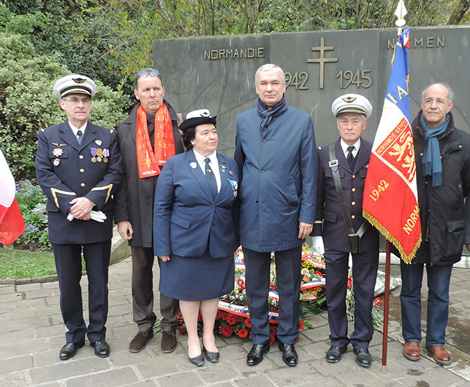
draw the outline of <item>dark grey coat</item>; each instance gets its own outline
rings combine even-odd
[[[452,113],[450,113],[450,122],[443,136],[439,139],[439,143],[442,163],[442,186],[432,187],[432,176],[422,176],[422,159],[426,144],[423,131],[420,126],[419,118],[423,111],[420,111],[412,124],[416,164],[416,169],[418,196],[422,229],[422,243],[416,254],[415,261],[422,263],[428,263],[432,265],[446,265],[455,263],[460,260],[464,243],[469,243],[470,241],[464,239],[464,229],[470,226],[470,211],[464,211],[464,200],[470,194],[470,135],[455,128]]]
[[[136,247],[152,247],[153,237],[153,220],[154,194],[158,176],[140,179],[137,164],[136,139],[136,132],[137,110],[140,104],[137,104],[130,113],[129,117],[118,125],[117,130],[120,151],[122,156],[123,174],[122,180],[115,195],[116,205],[114,218],[116,223],[127,220],[130,221],[134,231],[133,237],[129,242],[130,245]],[[164,99],[164,103],[167,107],[169,111],[172,123],[176,154],[182,153],[184,150],[180,134],[177,123],[177,116],[175,111],[171,105]]]

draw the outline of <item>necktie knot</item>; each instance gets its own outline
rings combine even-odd
[[[77,132],[76,136],[79,144],[81,144],[83,133],[80,129]]]

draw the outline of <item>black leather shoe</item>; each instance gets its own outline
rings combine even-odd
[[[60,353],[60,360],[67,360],[75,356],[77,352],[78,349],[83,347],[84,346],[84,342],[76,343],[68,342],[61,348]]]
[[[96,341],[90,345],[94,348],[94,352],[96,356],[103,358],[108,357],[110,353],[110,347],[107,342],[104,339]]]
[[[279,348],[282,352],[283,353],[282,358],[285,364],[289,366],[294,367],[297,365],[298,359],[298,355],[294,347],[294,344],[287,344],[279,343]]]
[[[265,343],[267,344],[253,344],[252,348],[248,354],[247,357],[247,365],[250,366],[254,366],[262,362],[263,358],[263,355],[269,352],[270,348],[270,343]]]
[[[196,357],[192,358],[188,356],[189,361],[194,365],[198,367],[199,367],[203,366],[204,362],[204,356],[201,354]]]
[[[347,349],[347,346],[342,347],[336,346],[331,346],[329,350],[327,351],[326,356],[326,361],[330,363],[335,363],[339,362],[342,356],[342,354],[346,353]]]
[[[360,348],[358,349],[354,349],[354,353],[356,354],[356,361],[359,365],[363,367],[368,368],[371,366],[372,359],[368,349],[364,348]]]
[[[206,350],[204,346],[203,345],[202,351],[208,361],[212,363],[217,363],[219,359],[219,352],[210,352]]]

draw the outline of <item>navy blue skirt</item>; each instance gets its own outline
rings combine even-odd
[[[186,301],[200,301],[214,299],[231,292],[234,287],[234,258],[233,254],[224,258],[212,258],[208,253],[200,257],[183,257],[174,255],[170,255],[170,260],[166,262],[161,261],[160,272],[160,280],[159,289],[162,294],[175,299]]]

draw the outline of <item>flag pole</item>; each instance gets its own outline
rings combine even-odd
[[[391,257],[391,243],[387,238],[386,245],[385,277],[384,309],[383,333],[382,352],[382,374],[385,374],[387,371],[387,362],[388,340],[389,314],[390,273]],[[397,7],[394,14],[397,16],[396,24],[397,28],[397,35],[401,35],[403,32],[406,24],[404,17],[407,13],[403,0],[399,0]]]
[[[387,371],[387,361],[388,339],[389,315],[389,303],[390,281],[390,265],[391,247],[391,243],[388,239],[386,245],[386,251],[385,274],[385,283],[384,306],[383,334],[382,351],[382,374],[385,374]]]

